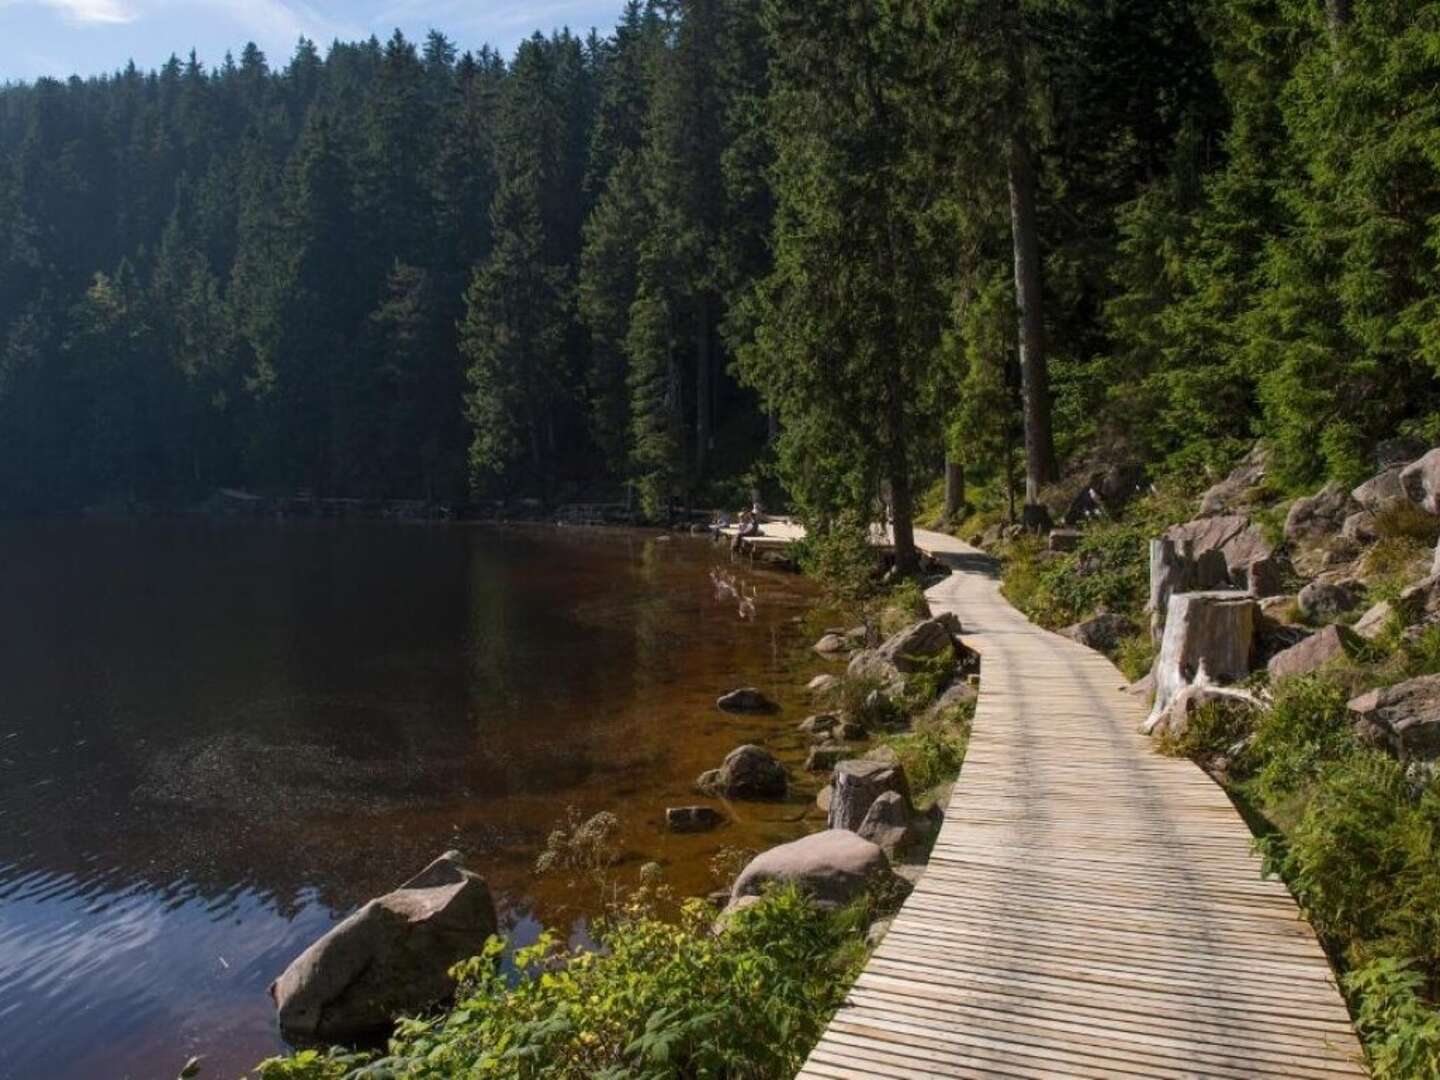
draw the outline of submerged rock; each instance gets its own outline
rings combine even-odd
[[[835,655],[849,652],[852,646],[851,641],[843,635],[835,633],[827,633],[817,641],[813,647],[814,651],[823,655]]]
[[[282,1030],[291,1035],[330,1040],[348,1040],[386,1029],[398,1014],[418,1012],[448,998],[455,990],[448,972],[455,963],[479,953],[498,925],[489,888],[480,877],[464,868],[461,854],[451,850],[395,891],[368,902],[302,952],[270,987]]]
[[[776,711],[777,706],[757,688],[747,687],[730,691],[717,699],[716,706],[722,711],[732,713],[763,713]]]
[[[678,833],[694,833],[710,831],[725,823],[724,815],[712,807],[698,805],[667,808],[665,812],[666,826],[670,831]]]
[[[894,888],[900,884],[883,849],[849,830],[829,829],[763,852],[749,863],[737,878],[732,888],[731,903],[762,894],[766,887],[775,882],[793,883],[810,895],[817,904],[826,907],[840,907],[873,887]]]
[[[839,676],[828,674],[820,674],[811,679],[806,688],[812,697],[822,697],[838,691],[843,681]]]
[[[697,786],[701,791],[731,798],[757,800],[783,798],[788,791],[788,778],[784,767],[769,752],[758,746],[747,744],[736,748],[727,755],[721,767],[704,773],[697,781]]]

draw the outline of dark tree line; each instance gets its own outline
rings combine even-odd
[[[1380,439],[1440,437],[1440,178],[1436,6],[1416,0],[1366,6],[1324,0],[632,0],[611,35],[531,37],[507,60],[487,50],[461,56],[445,37],[300,47],[279,70],[252,46],[214,70],[174,59],[159,71],[0,89],[0,509],[193,499],[219,485],[353,495],[614,494],[629,489],[654,513],[678,495],[719,501],[771,474],[814,524],[866,516],[885,498],[902,539],[925,492],[944,471],[952,497],[1037,499],[1061,466],[1103,451],[1202,472],[1261,434],[1274,444],[1280,483],[1362,476]]]

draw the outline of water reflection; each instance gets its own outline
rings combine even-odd
[[[183,521],[0,524],[0,1013],[0,1077],[168,1076],[189,1052],[207,1054],[207,1073],[235,1076],[277,1045],[264,988],[295,952],[358,902],[397,883],[448,845],[464,848],[501,894],[507,922],[526,936],[560,913],[560,898],[528,874],[546,831],[568,805],[619,813],[630,863],[658,858],[682,891],[704,890],[708,855],[720,843],[754,846],[793,834],[805,805],[736,807],[737,825],[714,837],[668,837],[657,828],[664,805],[693,798],[689,782],[738,741],[759,737],[798,756],[794,718],[726,719],[710,707],[717,691],[742,681],[774,684],[783,676],[804,585],[790,578],[761,578],[753,622],[739,619],[734,598],[718,599],[708,573],[723,550],[614,532],[420,526]]]

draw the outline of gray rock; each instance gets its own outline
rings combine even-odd
[[[899,884],[887,858],[879,846],[848,830],[828,829],[766,851],[751,861],[738,876],[732,888],[732,902],[744,897],[761,895],[768,886],[776,882],[793,883],[811,896],[820,907],[841,907],[873,887],[894,887]]]
[[[697,781],[697,788],[704,792],[731,798],[757,800],[784,798],[788,789],[788,778],[784,767],[767,751],[758,746],[747,744],[739,747],[729,753],[720,768],[706,772]]]
[[[1363,588],[1360,583],[1351,579],[1342,579],[1333,581],[1316,580],[1303,587],[1297,598],[1297,604],[1302,615],[1312,621],[1334,618],[1353,610],[1363,598]]]
[[[1375,640],[1383,633],[1395,615],[1395,606],[1388,601],[1381,600],[1367,610],[1355,624],[1353,629],[1358,636],[1366,640]]]
[[[1368,510],[1361,510],[1347,517],[1342,525],[1340,538],[1348,544],[1357,547],[1371,544],[1379,540],[1376,515]]]
[[[832,633],[826,633],[813,647],[816,652],[822,655],[833,655],[850,652],[851,642],[844,636]]]
[[[857,830],[858,835],[878,845],[891,859],[912,842],[915,836],[915,830],[912,825],[912,814],[906,799],[897,791],[887,791],[875,799]]]
[[[934,713],[944,712],[954,708],[975,703],[978,699],[978,690],[964,679],[955,679],[948,684],[930,707],[929,712]]]
[[[797,725],[798,730],[808,735],[827,735],[841,724],[840,718],[832,714],[819,714],[808,717]]]
[[[1432,557],[1431,569],[1430,572],[1432,577],[1440,576],[1440,543],[1438,541]]]
[[[290,1035],[329,1040],[348,1040],[387,1029],[398,1014],[418,1012],[447,999],[455,990],[448,970],[458,962],[479,953],[498,925],[489,888],[480,877],[464,868],[461,854],[451,850],[393,892],[368,902],[308,947],[270,987],[282,1030]]]
[[[678,833],[694,833],[710,831],[725,823],[725,816],[711,807],[698,805],[696,806],[674,807],[665,809],[666,825],[670,831]]]
[[[856,652],[851,656],[846,672],[846,677],[853,680],[874,680],[886,685],[898,685],[903,683],[903,676],[893,663],[883,656],[878,649],[865,649]]]
[[[1272,681],[1309,674],[1331,662],[1353,656],[1362,644],[1360,636],[1347,627],[1332,624],[1272,657],[1268,664],[1268,671]]]
[[[851,720],[843,720],[833,731],[833,735],[843,741],[858,741],[868,738],[869,733],[863,725]]]
[[[751,686],[730,691],[716,699],[716,707],[722,711],[732,713],[765,713],[775,711],[776,705],[759,690]]]
[[[1161,538],[1173,541],[1201,567],[1211,552],[1218,552],[1223,559],[1230,583],[1236,587],[1256,595],[1266,595],[1279,589],[1280,569],[1274,547],[1248,517],[1241,515],[1224,515],[1196,519],[1167,529]],[[1207,589],[1220,582],[1196,580],[1186,589]]]
[[[881,943],[893,924],[893,918],[880,918],[871,923],[867,930],[866,939],[867,948],[874,950]]]
[[[1397,606],[1408,620],[1419,620],[1440,615],[1440,576],[1431,576],[1407,588],[1402,592]]]
[[[878,657],[902,674],[919,670],[925,660],[939,656],[948,649],[953,649],[961,628],[958,618],[948,613],[941,616],[920,621],[905,628],[886,640],[878,650]]]
[[[1400,484],[1407,498],[1413,503],[1432,515],[1440,515],[1440,448],[1431,450],[1402,469],[1400,475]]]
[[[820,674],[811,679],[806,688],[812,697],[822,697],[838,691],[843,681],[839,676],[828,674]]]
[[[1390,687],[1370,691],[1351,700],[1347,707],[1359,736],[1371,744],[1387,750],[1402,760],[1433,760],[1440,756],[1440,674],[1414,678]]]
[[[1116,613],[1104,612],[1059,631],[1063,635],[1097,652],[1112,653],[1117,649],[1122,639],[1134,633],[1136,628],[1128,618]]]
[[[804,766],[807,771],[816,772],[824,772],[832,770],[842,761],[852,756],[852,751],[844,743],[825,743],[814,747],[810,750]]]
[[[1214,516],[1234,511],[1246,504],[1251,492],[1262,484],[1266,478],[1269,454],[1263,446],[1257,443],[1225,479],[1214,485],[1201,496],[1199,510],[1201,516]]]
[[[873,760],[857,759],[841,762],[836,767],[832,782],[834,789],[828,820],[829,828],[855,830],[861,825],[875,800],[887,792],[897,792],[904,800],[907,808],[911,808],[911,795],[903,766]]]
[[[1298,499],[1290,506],[1284,528],[1284,534],[1288,542],[1297,543],[1311,541],[1335,534],[1340,531],[1348,517],[1359,509],[1350,494],[1342,485],[1332,482],[1312,496]]]
[[[1396,465],[1385,469],[1352,491],[1352,497],[1363,509],[1375,514],[1394,504],[1406,501],[1406,493],[1399,477],[1406,466]]]

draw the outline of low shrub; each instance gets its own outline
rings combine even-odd
[[[677,921],[657,917],[652,898],[641,894],[624,910],[593,925],[596,951],[572,951],[551,933],[514,955],[519,978],[513,980],[498,964],[505,945],[492,937],[483,954],[454,968],[459,984],[455,1008],[440,1016],[401,1020],[383,1055],[309,1051],[261,1064],[261,1080],[379,1080],[383,1077],[507,1080],[658,1080],[678,1076],[776,1080],[794,1075],[847,991],[863,957],[863,935],[872,907],[868,899],[837,913],[823,913],[792,888],[778,890],[731,918],[722,934],[712,932],[713,909],[699,900],[685,904]]]
[[[1090,526],[1083,534],[1075,552],[1054,556],[1047,553],[1039,539],[1024,538],[1013,543],[1006,553],[1004,569],[1004,592],[1013,604],[1038,624],[1054,629],[1081,620],[1102,609],[1132,615],[1139,613],[1148,596],[1148,537],[1142,529],[1131,525],[1108,523]]]
[[[1195,709],[1189,718],[1183,733],[1177,737],[1165,732],[1156,737],[1156,747],[1163,753],[1173,756],[1201,759],[1229,753],[1251,735],[1256,721],[1256,709],[1241,702],[1212,702]]]
[[[1393,501],[1375,513],[1374,531],[1383,540],[1409,540],[1416,547],[1433,549],[1440,536],[1440,519],[1408,501]]]
[[[1372,1074],[1378,1080],[1402,1080],[1440,1075],[1440,1013],[1421,996],[1427,981],[1412,961],[1384,956],[1356,969],[1344,977],[1345,990],[1357,1002],[1356,1023],[1365,1042]]]
[[[966,705],[917,720],[911,731],[886,737],[881,742],[895,751],[912,790],[918,794],[930,791],[942,784],[954,781],[960,772],[967,748],[974,706]]]
[[[1253,776],[1252,787],[1263,804],[1280,804],[1318,777],[1326,763],[1342,759],[1356,747],[1356,740],[1346,718],[1347,689],[1335,673],[1285,680],[1276,686],[1271,707],[1258,717],[1253,737],[1240,761],[1245,773]]]
[[[1116,659],[1117,666],[1128,679],[1135,681],[1145,676],[1153,666],[1157,652],[1157,647],[1148,630],[1142,630],[1121,640],[1119,644]]]

